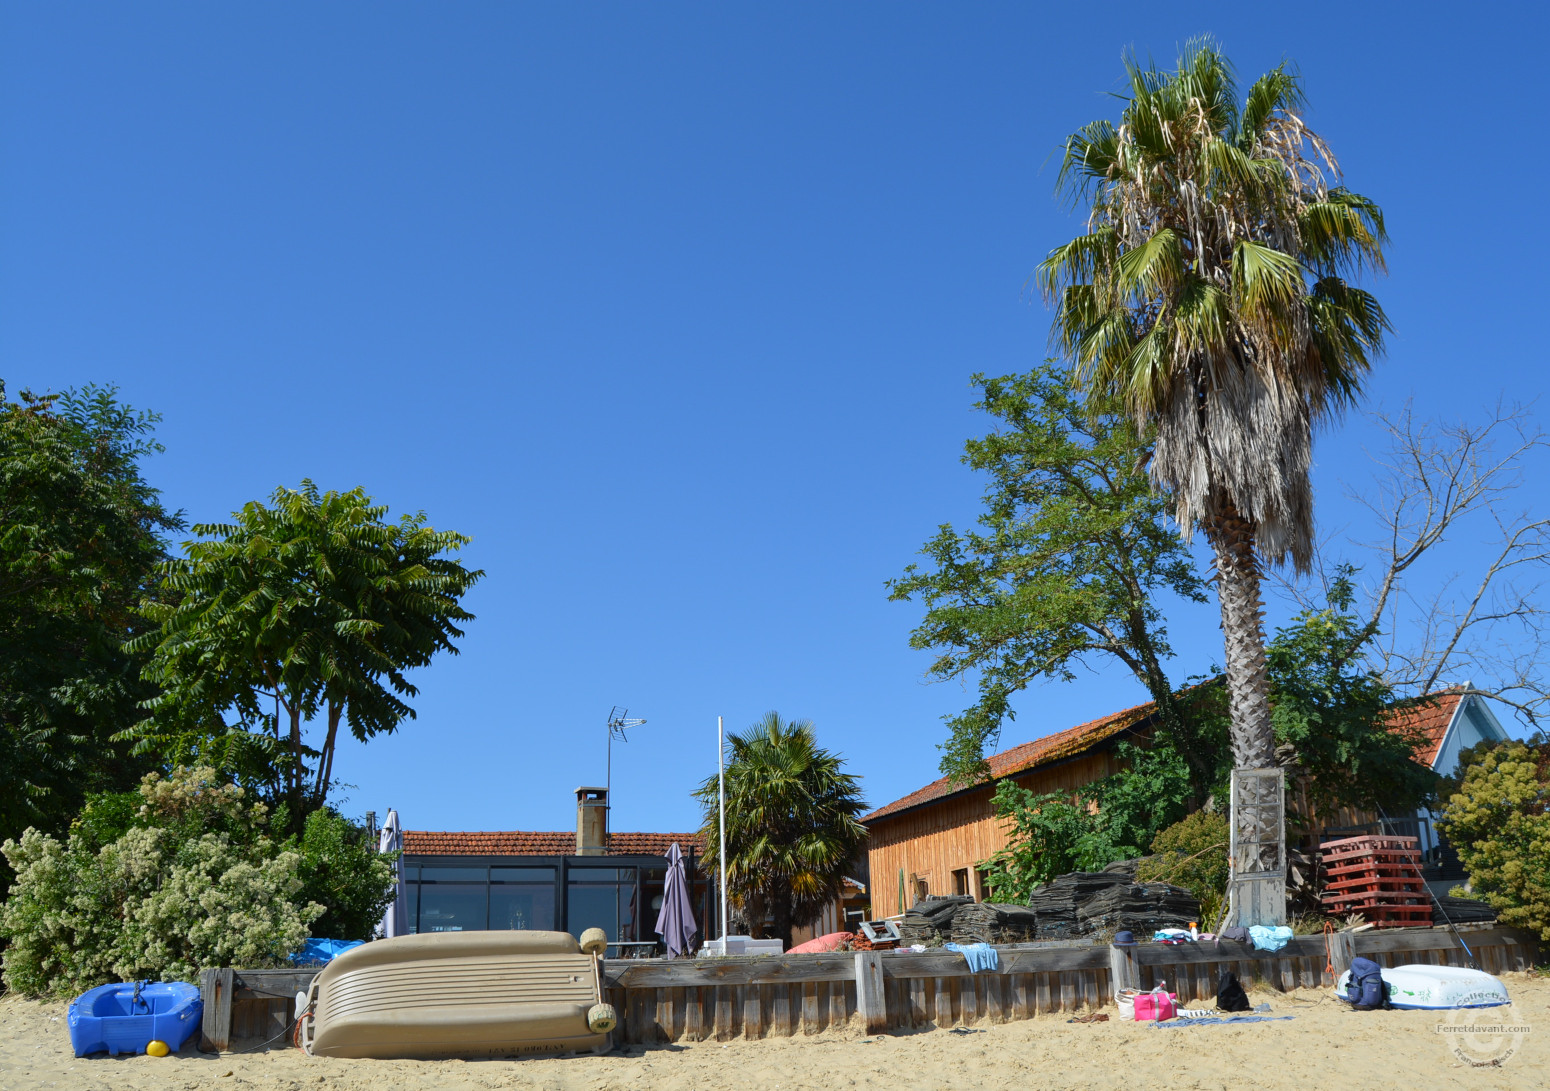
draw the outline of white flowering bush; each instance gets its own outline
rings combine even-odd
[[[281,849],[265,835],[266,811],[262,804],[248,802],[241,787],[220,783],[212,769],[179,769],[166,779],[151,773],[142,784],[138,824],[103,843],[79,822],[65,843],[32,829],[0,846],[17,875],[8,900],[0,909],[0,932],[9,942],[3,961],[3,978],[9,989],[31,995],[71,994],[114,979],[192,980],[204,966],[261,966],[282,963],[309,935],[309,926],[325,909],[301,897],[300,855]]]

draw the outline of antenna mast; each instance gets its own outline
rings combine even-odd
[[[617,737],[621,742],[627,742],[626,730],[643,725],[647,722],[644,718],[628,718],[628,708],[616,705],[612,707],[607,723],[607,766],[605,783],[607,794],[606,808],[611,810],[612,799],[611,792],[611,748],[613,740]]]

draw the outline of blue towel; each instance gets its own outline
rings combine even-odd
[[[964,945],[952,943],[944,944],[945,948],[963,954],[972,972],[995,971],[998,967],[998,956],[996,950],[986,942]]]
[[[1162,1027],[1171,1027],[1210,1024],[1226,1024],[1247,1023],[1293,1019],[1294,1016],[1252,1015],[1233,1018],[1223,1017],[1207,1017],[1169,1020],[1160,1022],[1155,1022],[1151,1025]]]
[[[1252,926],[1248,929],[1254,948],[1270,951],[1277,951],[1285,947],[1293,936],[1292,928],[1283,926]]]

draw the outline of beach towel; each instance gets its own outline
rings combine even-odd
[[[1154,1026],[1166,1027],[1252,1023],[1267,1021],[1289,1020],[1295,1017],[1290,1015],[1279,1016],[1269,1015],[1248,1015],[1234,1017],[1214,1016],[1199,1018],[1178,1019],[1165,1022],[1155,1023]]]
[[[963,954],[972,972],[995,971],[998,967],[998,956],[995,948],[985,943],[966,944],[948,943],[943,947]]]
[[[1293,936],[1292,928],[1284,926],[1256,926],[1248,928],[1251,940],[1255,948],[1270,951],[1277,951],[1285,947]]]

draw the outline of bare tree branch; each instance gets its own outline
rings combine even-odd
[[[1329,585],[1334,556],[1376,576],[1363,588],[1361,616],[1366,618],[1347,654],[1369,661],[1400,693],[1422,694],[1467,676],[1476,689],[1504,703],[1531,725],[1550,712],[1550,532],[1549,492],[1521,487],[1550,476],[1550,434],[1539,427],[1527,407],[1499,402],[1479,423],[1419,422],[1408,404],[1397,416],[1374,415],[1389,439],[1372,485],[1346,494],[1373,516],[1376,531],[1361,540],[1342,533],[1322,542],[1311,582],[1281,581],[1281,593],[1303,609],[1320,608],[1312,592]],[[1463,562],[1468,573],[1449,568]]]

